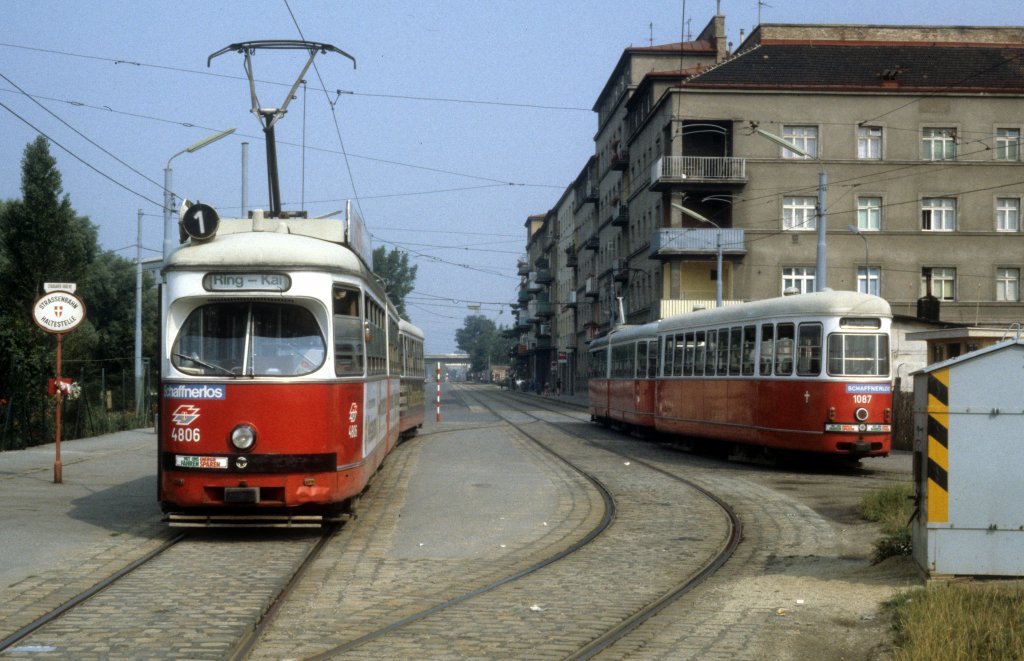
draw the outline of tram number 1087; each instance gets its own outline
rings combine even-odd
[[[173,441],[178,442],[200,442],[200,429],[188,427],[175,427],[171,432],[170,436]]]
[[[855,404],[869,404],[872,399],[872,395],[864,394],[860,394],[856,395],[853,395],[853,400]],[[198,429],[197,431],[197,438],[198,436]]]

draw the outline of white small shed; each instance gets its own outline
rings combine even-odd
[[[914,476],[919,509],[912,528],[914,561],[928,576],[957,575],[1024,576],[1024,341],[1009,340],[936,364],[914,373]]]

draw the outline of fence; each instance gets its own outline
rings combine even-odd
[[[150,367],[148,359],[144,359],[143,384],[140,406],[136,406],[133,358],[93,361],[65,361],[61,377],[71,379],[78,388],[78,397],[62,397],[62,440],[70,440],[152,425],[156,393],[157,374]],[[56,399],[48,394],[46,377],[14,367],[8,376],[6,387],[0,389],[0,451],[16,449],[53,442],[55,438],[55,413]]]

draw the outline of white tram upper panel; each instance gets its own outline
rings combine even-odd
[[[886,299],[862,293],[847,291],[822,291],[755,301],[741,305],[698,311],[664,319],[657,323],[659,332],[670,332],[706,326],[711,327],[725,324],[740,323],[750,320],[776,318],[853,317],[868,317],[891,320],[891,309]]]
[[[344,244],[344,222],[326,219],[296,220],[224,219],[221,223],[217,236],[207,241],[195,241],[172,252],[164,269],[165,273],[183,270],[214,269],[263,268],[272,267],[284,270],[318,270],[364,277],[369,274],[368,268],[352,250]]]

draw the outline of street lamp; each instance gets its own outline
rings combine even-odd
[[[185,153],[192,153],[201,149],[218,140],[235,132],[235,127],[211,135],[174,154],[168,159],[164,174],[164,230],[163,257],[165,264],[174,248],[175,242],[174,225],[172,221],[174,202],[174,196],[172,190],[172,176],[171,161],[178,156]]]
[[[826,221],[825,216],[827,181],[827,174],[823,168],[819,173],[818,200],[816,211],[817,235],[817,249],[815,287],[816,291],[821,291],[827,287],[826,272]],[[818,157],[803,150],[781,137],[759,128],[752,127],[755,133],[805,158],[820,161]]]
[[[696,220],[713,225],[717,230],[716,236],[717,252],[716,302],[716,307],[721,308],[723,304],[722,281],[723,256],[722,247],[722,229],[718,224],[695,211],[681,205],[671,202],[671,206],[676,209]]]
[[[870,281],[869,260],[868,241],[866,236],[860,229],[860,228],[852,224],[848,224],[848,228],[850,232],[860,237],[864,241],[865,251],[865,293],[870,293]]]

